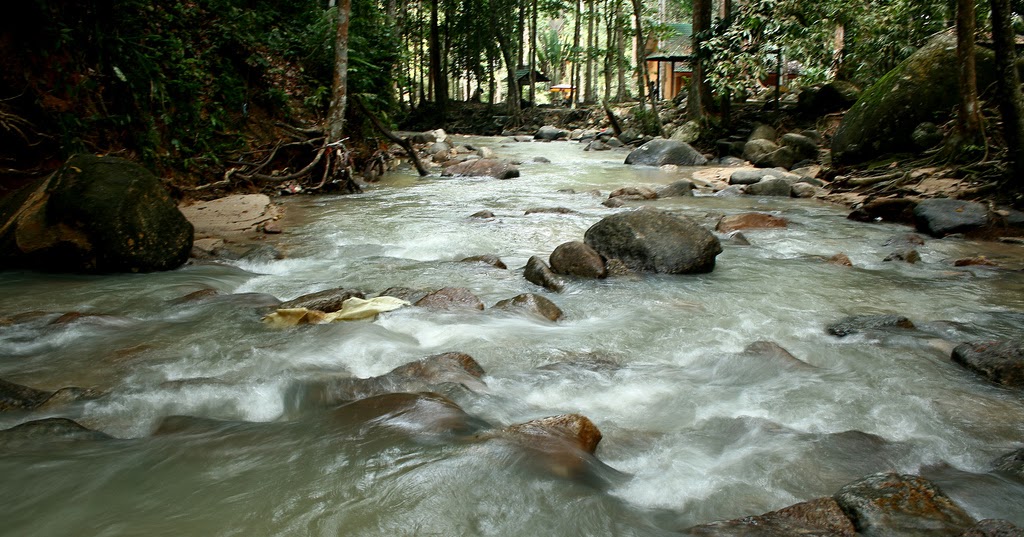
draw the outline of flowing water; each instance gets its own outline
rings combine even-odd
[[[1024,312],[1024,257],[1021,247],[952,239],[926,241],[919,264],[885,262],[887,238],[911,231],[898,225],[851,223],[840,208],[809,200],[696,197],[646,202],[713,226],[716,216],[753,210],[786,215],[789,228],[746,232],[752,246],[725,243],[714,272],[706,275],[625,277],[571,282],[557,295],[526,282],[521,269],[531,255],[545,256],[611,212],[594,193],[631,185],[662,186],[694,172],[624,167],[621,152],[587,153],[576,143],[518,144],[475,138],[470,141],[526,161],[519,179],[441,178],[394,174],[363,194],[343,197],[298,197],[283,199],[292,225],[279,239],[285,260],[197,264],[166,273],[95,276],[0,273],[0,316],[40,310],[44,315],[0,328],[0,378],[38,388],[95,387],[107,396],[44,412],[0,414],[0,429],[48,416],[65,416],[116,438],[112,440],[19,443],[0,447],[0,535],[662,535],[704,522],[761,513],[834,492],[847,482],[878,471],[920,472],[933,479],[978,518],[998,517],[1024,524],[1024,484],[990,473],[992,459],[1020,447],[1024,437],[1024,401],[1018,393],[991,385],[949,361],[950,342],[1020,335]],[[410,361],[451,350],[469,353],[485,368],[484,387],[446,393],[486,429],[559,414],[580,413],[590,418],[605,435],[596,455],[602,462],[587,480],[531,463],[530,451],[491,442],[467,442],[440,433],[404,413],[357,421],[330,410],[297,412],[288,400],[296,385],[325,378],[377,376]],[[259,321],[266,294],[285,299],[340,285],[376,293],[393,286],[415,288],[468,287],[488,305],[524,292],[542,293],[559,305],[567,318],[557,323],[505,312],[439,312],[410,307],[364,321],[272,330]],[[906,314],[919,329],[833,337],[824,326],[850,314]],[[808,365],[740,354],[758,339],[776,342]],[[151,435],[166,416],[205,417],[183,432]],[[952,259],[982,254],[1003,266],[953,268]],[[478,254],[498,254],[510,270],[457,261]],[[182,296],[211,287],[221,293],[212,299],[178,302]],[[576,213],[523,215],[526,208],[559,206]],[[60,313],[94,313],[67,324],[50,325]],[[823,262],[840,251],[851,257],[853,268]],[[492,221],[468,218],[482,208],[498,215]]]

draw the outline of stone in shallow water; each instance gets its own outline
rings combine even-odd
[[[546,318],[551,321],[558,321],[563,317],[563,313],[561,309],[551,301],[544,297],[533,293],[525,293],[512,298],[500,301],[493,306],[493,309],[497,309],[509,311],[523,311]]]
[[[783,509],[756,516],[751,516],[733,520],[716,522],[697,526],[684,531],[683,535],[714,537],[782,537],[803,536],[826,537],[853,537],[856,533],[853,525],[833,498],[819,498],[787,507]]]
[[[866,331],[871,331],[895,328],[912,329],[916,327],[908,318],[897,315],[861,315],[859,316],[851,316],[831,324],[826,327],[826,331],[830,334],[838,337],[842,337]]]
[[[564,288],[564,284],[545,263],[539,256],[531,256],[524,270],[524,277],[530,282],[556,292],[561,292]]]
[[[558,245],[549,257],[551,270],[557,274],[599,279],[608,276],[604,261],[599,253],[585,243],[578,241],[572,241]]]
[[[677,216],[657,209],[642,208],[638,210],[620,213],[604,218],[586,231],[584,241],[606,259],[619,259],[629,268],[636,271],[674,274],[707,273],[714,269],[716,256],[722,252],[721,244],[713,234],[689,218]]]
[[[1024,340],[993,341],[974,343],[964,343],[954,348],[951,358],[954,362],[984,377],[993,382],[1007,386],[1020,388],[1024,387]]]
[[[934,484],[920,476],[891,473],[878,473],[843,486],[833,497],[851,520],[859,534],[869,537],[886,537],[940,535],[957,535],[975,524],[975,520],[962,508],[946,495]]]

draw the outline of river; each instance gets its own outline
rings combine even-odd
[[[532,254],[545,257],[562,242],[581,239],[589,226],[612,212],[597,195],[624,186],[662,186],[694,172],[625,167],[623,152],[583,152],[579,143],[508,143],[496,138],[459,138],[526,162],[518,179],[442,178],[393,173],[361,195],[283,198],[291,225],[275,240],[285,259],[194,264],[166,273],[93,276],[0,272],[0,317],[38,310],[48,314],[0,328],[0,378],[38,388],[95,387],[108,395],[49,412],[0,414],[0,429],[45,416],[65,416],[116,438],[104,441],[36,443],[6,447],[0,460],[0,536],[71,535],[666,535],[694,524],[761,513],[832,493],[850,481],[878,471],[918,472],[932,479],[977,518],[1004,518],[1024,526],[1024,484],[990,473],[993,459],[1020,447],[1024,436],[1024,401],[1018,393],[992,385],[949,361],[950,343],[1018,335],[1024,322],[1024,250],[1020,246],[952,239],[926,240],[918,263],[884,262],[887,238],[913,231],[901,225],[849,222],[845,210],[816,200],[700,196],[644,202],[712,226],[718,216],[753,211],[777,213],[791,220],[788,228],[746,232],[749,247],[727,241],[712,274],[627,277],[569,281],[563,293],[550,293],[524,280],[521,269]],[[288,401],[297,383],[331,377],[380,375],[407,362],[451,350],[470,354],[485,368],[484,387],[448,393],[465,411],[494,428],[567,412],[586,415],[605,435],[596,455],[607,466],[596,479],[574,479],[524,463],[523,453],[445,439],[397,416],[359,423],[331,420],[329,412],[297,412]],[[262,294],[285,299],[340,285],[376,293],[393,286],[429,289],[453,286],[470,288],[487,306],[522,293],[543,293],[565,312],[558,323],[504,312],[441,312],[409,307],[366,321],[273,330],[260,322]],[[906,314],[919,329],[837,337],[826,334],[825,325],[851,314]],[[760,339],[776,342],[808,365],[742,355],[744,347]],[[213,419],[198,431],[152,436],[163,419],[174,414]],[[983,254],[1003,267],[953,267],[953,259]],[[510,270],[458,261],[479,254],[498,254]],[[201,289],[216,289],[217,298],[181,303],[177,299]],[[60,325],[49,324],[66,311],[98,314]],[[523,214],[532,207],[566,207],[572,214]],[[854,267],[830,265],[823,260],[842,251]],[[497,216],[488,220],[468,217],[485,208]]]

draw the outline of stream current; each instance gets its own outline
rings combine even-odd
[[[951,343],[1018,336],[1024,321],[1024,254],[1019,246],[956,239],[926,240],[918,263],[884,262],[887,238],[913,231],[905,226],[849,222],[846,210],[814,200],[701,196],[643,202],[713,226],[717,216],[753,211],[785,215],[788,228],[746,231],[750,247],[727,241],[712,274],[569,280],[563,293],[553,294],[524,280],[521,269],[531,255],[546,257],[560,243],[581,239],[588,226],[619,209],[604,208],[598,195],[627,185],[658,187],[695,173],[624,166],[625,152],[586,153],[577,143],[507,143],[495,138],[458,138],[525,162],[517,179],[417,177],[395,172],[361,195],[282,198],[291,224],[276,240],[286,259],[194,264],[166,273],[89,276],[0,272],[0,317],[38,310],[49,314],[0,328],[0,378],[37,388],[96,387],[108,395],[47,412],[0,414],[0,430],[46,416],[66,416],[115,440],[4,446],[0,458],[0,536],[121,535],[665,535],[696,524],[761,513],[832,493],[851,481],[878,471],[921,472],[978,518],[1003,518],[1024,526],[1024,485],[990,472],[993,460],[1024,443],[1024,398],[987,382],[949,361]],[[596,456],[610,468],[598,482],[570,478],[520,463],[523,455],[434,437],[400,415],[354,424],[293,412],[287,398],[296,383],[337,376],[372,377],[425,356],[452,351],[467,352],[483,366],[485,387],[446,394],[470,414],[496,427],[569,412],[587,415],[605,435]],[[273,330],[260,322],[260,293],[284,300],[340,285],[375,293],[394,286],[422,289],[470,288],[488,306],[527,291],[546,295],[566,313],[558,323],[502,311],[441,312],[409,307],[366,321]],[[905,314],[919,329],[832,337],[824,325],[850,315]],[[163,419],[176,414],[218,420],[200,432],[151,436]],[[775,341],[811,367],[740,354],[757,340]],[[982,254],[1002,267],[953,267],[953,259]],[[479,254],[497,254],[510,270],[458,261]],[[211,287],[221,293],[213,299],[179,303],[182,296]],[[65,312],[103,314],[58,326],[48,324]],[[523,214],[532,207],[567,207],[573,214]],[[823,260],[843,251],[855,267],[830,265]],[[483,208],[495,212],[491,221],[468,217]]]

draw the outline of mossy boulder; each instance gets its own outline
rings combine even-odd
[[[945,32],[933,38],[924,46],[866,90],[845,116],[832,142],[833,163],[856,164],[888,153],[915,152],[919,149],[913,138],[914,130],[923,122],[944,123],[958,103],[958,65],[955,32]],[[976,52],[978,88],[985,88],[994,82],[996,74],[994,52],[978,45]]]
[[[125,159],[87,155],[72,156],[54,175],[28,186],[0,205],[0,268],[27,268],[51,271],[92,272],[144,272],[173,269],[186,262],[193,245],[194,228],[181,213],[159,180],[143,167]]]

